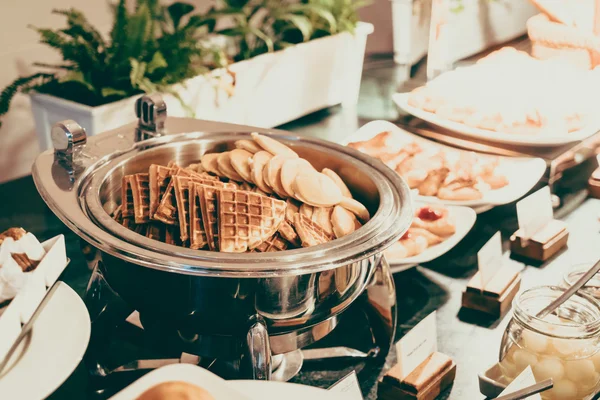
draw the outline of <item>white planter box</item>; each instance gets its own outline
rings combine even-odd
[[[236,63],[228,69],[235,74],[235,87],[231,96],[219,82],[230,77],[225,70],[216,70],[206,75],[197,76],[175,87],[182,99],[194,112],[195,118],[270,128],[288,122],[315,111],[338,104],[346,106],[357,104],[367,37],[374,30],[371,24],[359,23],[355,34],[344,33],[311,41],[280,51],[261,55],[252,59]],[[86,129],[88,136],[122,126],[135,120],[134,103],[138,96],[97,107],[91,107],[43,94],[32,94],[31,99],[41,151],[50,147],[50,129],[56,122],[66,119],[73,119]],[[190,116],[177,99],[170,95],[164,95],[169,116]]]
[[[478,53],[490,47],[516,38],[526,33],[526,21],[538,12],[531,2],[520,0],[462,0],[463,10],[455,13],[451,12],[448,24],[449,46],[447,53],[450,63]],[[431,16],[431,0],[392,0],[392,8],[394,35],[394,49],[395,61],[399,64],[413,65],[427,53],[429,30],[429,24]]]

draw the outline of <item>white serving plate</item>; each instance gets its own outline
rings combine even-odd
[[[491,190],[484,193],[482,198],[477,200],[461,201],[444,200],[433,196],[416,196],[415,200],[422,203],[466,206],[474,209],[478,212],[486,211],[495,206],[511,203],[521,198],[538,183],[546,169],[546,163],[541,158],[517,157],[508,157],[498,156],[500,161],[496,171],[506,176],[509,182],[507,186],[497,190]],[[343,142],[344,144],[367,140],[384,131],[389,131],[401,137],[406,139],[407,143],[414,140],[436,145],[445,148],[449,148],[455,151],[467,151],[429,141],[400,128],[391,122],[379,120],[370,122],[361,127],[356,133]],[[479,155],[485,158],[486,155]]]
[[[89,341],[91,329],[90,319],[86,306],[76,292],[63,282],[57,282],[58,287],[32,326],[31,334],[23,339],[20,346],[13,355],[5,371],[0,377],[0,399],[10,399],[33,400],[44,399],[53,393],[71,374],[79,364],[87,348]]]
[[[500,132],[471,127],[461,123],[442,118],[437,115],[412,106],[408,104],[409,93],[396,93],[392,97],[397,106],[406,112],[427,122],[437,126],[466,136],[488,141],[519,146],[538,147],[555,147],[578,141],[585,139],[594,134],[600,129],[600,120],[589,124],[585,128],[575,131],[563,134],[547,135],[530,135]]]
[[[213,373],[200,367],[190,364],[176,364],[163,367],[148,373],[114,396],[109,400],[134,400],[144,392],[154,386],[169,381],[182,381],[197,385],[209,392],[217,400],[303,400],[307,399],[316,400],[342,400],[341,396],[322,389],[301,385],[270,381],[249,381],[245,380],[231,381],[226,381]]]
[[[476,220],[476,213],[472,208],[457,206],[448,206],[449,216],[454,220],[456,227],[456,232],[442,243],[430,247],[418,255],[412,257],[395,259],[393,257],[386,255],[386,258],[390,265],[392,272],[399,272],[410,268],[417,265],[431,261],[443,255],[456,246],[467,234],[472,228]],[[415,203],[415,210],[427,204],[420,203]]]

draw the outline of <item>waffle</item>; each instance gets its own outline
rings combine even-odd
[[[293,245],[283,237],[280,233],[276,233],[271,237],[257,246],[253,251],[256,252],[270,252],[283,251],[293,247]]]
[[[172,173],[176,172],[176,168],[172,168],[154,164],[152,164],[149,169],[149,180],[150,202],[150,206],[149,213],[152,218],[154,216],[159,206],[160,201],[164,194],[169,184]]]
[[[159,222],[153,221],[149,223],[148,224],[148,225],[146,233],[146,237],[154,240],[163,241],[165,240],[165,225]]]
[[[228,189],[221,189],[217,191],[218,203],[219,227],[218,229],[219,250],[223,252],[244,252],[255,248],[274,235],[285,217],[285,202],[255,193],[243,191],[236,191]]]
[[[122,206],[118,206],[115,210],[112,217],[118,223],[122,225],[123,221],[122,210]],[[0,243],[1,245],[1,241],[0,239]]]
[[[165,228],[165,237],[164,242],[167,244],[179,246],[181,243],[179,239],[179,234],[178,236],[179,231],[177,227],[175,226],[170,225],[166,225]]]
[[[307,247],[314,246],[326,243],[334,239],[333,235],[330,235],[319,225],[303,214],[298,213],[294,215],[294,227],[301,241],[303,247]]]
[[[211,179],[206,179],[201,175],[193,175],[189,177],[185,176],[174,176],[173,179],[174,187],[180,231],[180,235],[182,243],[186,244],[190,236],[190,187],[192,183],[198,183],[214,187],[231,187],[231,184]]]
[[[204,185],[196,185],[195,189],[199,196],[202,219],[206,233],[208,244],[211,251],[218,251],[219,247],[218,229],[219,229],[217,210],[217,190],[216,188]]]
[[[300,239],[296,231],[290,222],[286,218],[281,224],[278,229],[278,233],[282,236],[282,238],[289,242],[293,247],[300,247],[301,243]],[[287,214],[287,207],[286,212]]]
[[[196,174],[191,171],[177,168],[177,170],[173,172],[172,176],[162,197],[156,212],[153,217],[153,219],[157,220],[169,225],[177,225],[179,222],[177,212],[177,207],[173,177],[178,176],[191,176]]]
[[[134,217],[136,223],[141,224],[149,222],[149,173],[137,173],[131,179],[131,188],[133,197]]]
[[[123,177],[122,182],[122,203],[121,207],[122,213],[123,218],[134,217],[134,212],[133,195],[132,188],[133,184],[132,179],[132,175],[128,175]]]
[[[189,194],[189,200],[190,232],[190,249],[202,249],[208,245],[207,233],[203,222],[201,208],[201,198],[200,193],[202,189],[202,184],[194,183],[190,185]]]

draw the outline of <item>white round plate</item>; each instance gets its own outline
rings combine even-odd
[[[308,386],[284,382],[241,380],[228,382],[239,391],[249,395],[252,399],[261,400],[279,400],[283,399],[288,400],[342,400],[342,395],[332,393],[324,389]]]
[[[400,272],[420,264],[431,261],[443,255],[456,246],[467,234],[472,228],[476,220],[476,214],[474,210],[468,207],[452,206],[448,206],[449,216],[454,220],[456,227],[456,232],[446,240],[439,244],[430,247],[421,253],[412,257],[395,259],[386,254],[386,258],[390,265],[392,272]],[[419,203],[415,203],[415,210],[427,204]]]
[[[91,325],[87,308],[77,293],[65,283],[58,281],[59,286],[33,325],[31,334],[23,340],[20,347],[13,355],[5,373],[0,376],[0,398],[13,399],[34,400],[46,398],[56,390],[71,374],[79,364],[86,350],[90,339]]]
[[[207,391],[217,400],[303,400],[307,399],[316,400],[342,400],[342,398],[325,390],[308,386],[272,381],[249,381],[245,380],[227,381],[207,370],[195,365],[187,364],[176,364],[163,367],[150,372],[133,383],[114,396],[109,400],[133,400],[152,387],[161,383],[173,381],[187,382],[201,387]]]
[[[429,123],[454,132],[467,136],[483,140],[506,144],[510,144],[518,146],[539,147],[555,147],[578,141],[585,139],[594,134],[600,129],[600,125],[598,122],[589,124],[583,129],[567,133],[554,135],[530,135],[514,133],[507,133],[494,131],[471,127],[461,123],[442,118],[437,115],[412,106],[408,104],[408,100],[410,93],[397,93],[392,96],[397,106],[406,112]]]
[[[416,196],[416,200],[423,203],[465,206],[472,208],[479,212],[487,211],[494,206],[510,203],[519,199],[535,186],[543,175],[546,169],[546,162],[539,158],[493,156],[499,158],[498,172],[505,175],[508,180],[508,185],[500,189],[485,192],[482,198],[477,200],[461,201],[443,200],[433,196]],[[402,129],[390,122],[380,120],[367,123],[354,134],[344,141],[344,144],[368,140],[382,132],[388,131],[397,136],[399,141],[408,143],[414,141],[424,142],[445,148],[449,148],[453,151],[465,151],[429,141]],[[480,157],[488,157],[485,155],[480,153]]]

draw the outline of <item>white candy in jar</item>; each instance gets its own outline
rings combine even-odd
[[[600,372],[600,351],[597,351],[591,358],[591,359],[595,366],[596,371]]]
[[[547,337],[541,334],[527,330],[522,331],[522,341],[523,347],[533,352],[537,353],[541,353],[545,352],[548,346],[548,341],[549,341]]]
[[[563,400],[578,400],[578,389],[576,385],[572,381],[566,380],[559,380],[554,382],[553,388],[547,392],[546,398],[550,399]]]
[[[598,380],[598,374],[595,369],[593,361],[589,359],[584,359],[580,360],[574,360],[565,362],[566,375],[568,379],[576,383],[596,383]]]
[[[537,364],[538,360],[537,356],[530,352],[526,350],[522,349],[517,349],[514,353],[513,358],[515,366],[516,366],[517,374],[521,373],[527,366],[533,366]]]
[[[540,381],[552,378],[554,381],[562,379],[565,375],[565,367],[562,362],[558,359],[553,357],[544,357],[536,364],[532,367],[534,375],[537,381]]]

